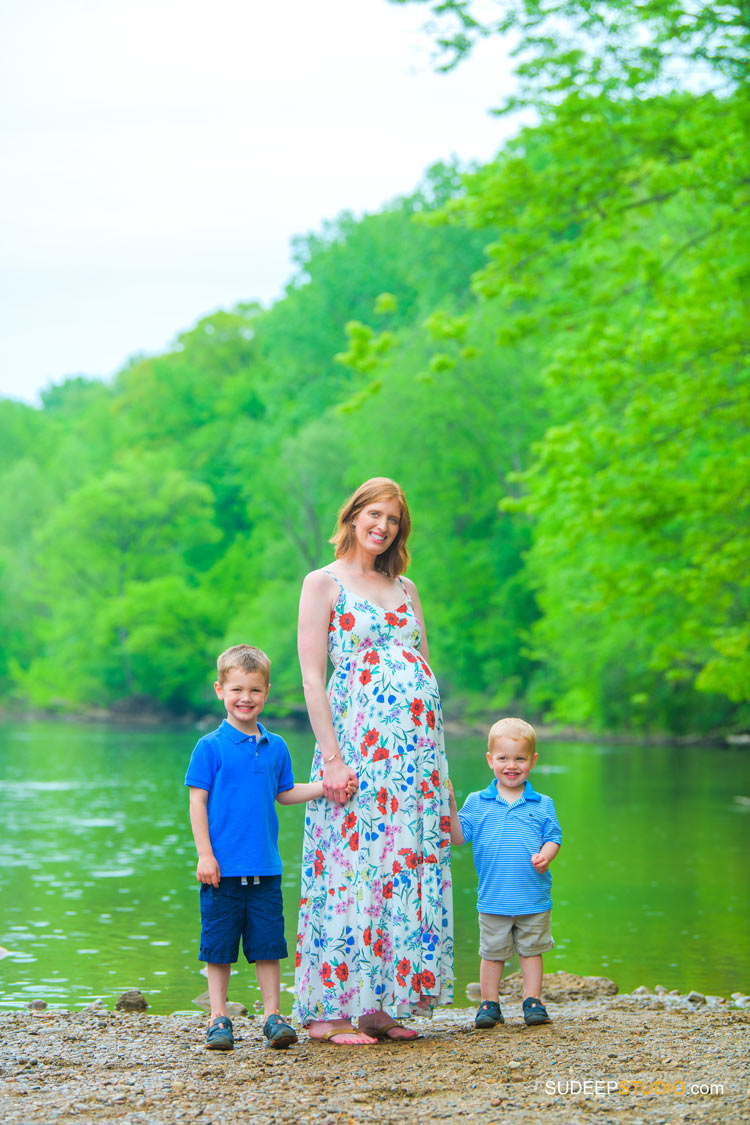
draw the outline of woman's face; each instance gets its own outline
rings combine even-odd
[[[359,511],[353,520],[353,525],[356,544],[369,554],[376,556],[383,554],[392,544],[398,533],[400,524],[401,508],[400,502],[395,498],[379,498]]]

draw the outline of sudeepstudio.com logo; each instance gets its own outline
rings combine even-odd
[[[724,1084],[712,1083],[691,1083],[679,1080],[652,1079],[582,1080],[571,1079],[560,1081],[545,1081],[545,1092],[550,1096],[647,1096],[720,1096],[724,1094]]]

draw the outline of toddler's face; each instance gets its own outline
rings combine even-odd
[[[494,740],[487,754],[487,761],[495,776],[501,789],[521,792],[537,759],[537,754],[532,752],[526,741],[503,737]]]

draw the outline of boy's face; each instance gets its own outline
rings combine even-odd
[[[229,722],[243,732],[252,734],[257,731],[257,717],[262,711],[268,696],[270,687],[262,673],[236,668],[230,669],[222,683],[216,682],[214,686],[218,698],[223,700]]]
[[[526,741],[503,737],[494,740],[487,754],[487,761],[495,776],[500,790],[516,791],[520,794],[524,787],[531,771],[537,760],[537,754],[532,752]]]

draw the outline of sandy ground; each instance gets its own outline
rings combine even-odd
[[[507,1024],[487,1032],[473,1028],[474,1007],[438,1009],[433,1020],[411,1020],[424,1037],[410,1044],[383,1043],[371,1048],[344,1048],[310,1042],[303,1032],[298,1045],[281,1052],[265,1047],[257,1017],[235,1018],[236,1048],[231,1052],[207,1051],[203,1045],[205,1014],[164,1016],[91,1009],[77,1012],[20,1010],[0,1014],[0,1119],[8,1125],[108,1121],[142,1125],[197,1121],[202,1125],[239,1122],[381,1123],[428,1122],[439,1119],[518,1125],[522,1122],[623,1123],[646,1125],[668,1122],[732,1123],[750,1120],[750,1011],[716,1003],[696,1006],[680,996],[632,995],[546,1002],[554,1022],[538,1028],[524,1027],[518,998],[502,999]]]

